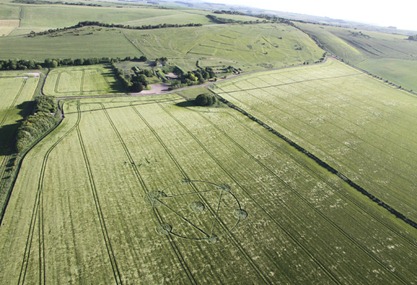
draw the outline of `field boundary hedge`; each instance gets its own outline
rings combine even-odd
[[[33,37],[39,35],[44,35],[75,29],[90,26],[110,28],[126,29],[135,30],[141,30],[158,29],[171,28],[194,27],[200,27],[203,25],[199,23],[177,24],[169,24],[167,23],[152,25],[132,26],[128,25],[108,23],[104,23],[97,21],[82,21],[72,26],[64,27],[63,28],[49,29],[45,31],[37,32],[32,31],[26,36]]]
[[[58,101],[58,107],[59,111],[62,115],[60,120],[57,121],[54,125],[35,140],[20,153],[16,156],[14,169],[12,171],[9,182],[5,185],[6,193],[6,198],[4,203],[1,207],[0,212],[0,226],[1,226],[5,212],[7,208],[12,192],[22,165],[23,161],[25,157],[37,144],[58,127],[61,123],[64,117],[63,108],[63,104],[62,107]]]
[[[303,154],[310,158],[320,166],[341,179],[353,188],[368,198],[379,206],[385,209],[392,214],[397,218],[416,229],[417,229],[417,223],[392,207],[391,206],[375,196],[359,185],[347,177],[342,173],[333,167],[292,140],[276,130],[264,122],[249,113],[241,108],[232,103],[218,94],[213,92],[218,100],[226,105],[231,108],[239,112],[253,121],[257,123],[261,126],[287,143],[292,147]]]
[[[21,168],[23,161],[25,157],[37,144],[58,127],[61,123],[64,117],[63,105],[59,100],[57,103],[57,110],[56,112],[59,117],[50,128],[41,134],[21,151],[14,156],[14,165],[7,182],[4,184],[4,188],[3,190],[6,196],[3,204],[0,205],[0,226],[1,226],[4,216],[6,210],[15,184]],[[42,90],[47,76],[42,73],[40,77],[40,80],[36,88],[34,97],[39,96],[44,96]],[[49,71],[47,69],[47,74]]]

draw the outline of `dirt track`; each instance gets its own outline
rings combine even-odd
[[[132,96],[151,95],[163,94],[164,93],[168,91],[169,91],[169,86],[163,83],[159,83],[157,84],[152,84],[150,85],[151,89],[149,90],[144,90],[140,92],[136,93],[131,93]]]

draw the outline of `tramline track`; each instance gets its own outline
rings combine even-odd
[[[200,199],[205,202],[209,210],[218,223],[220,224],[222,228],[228,235],[231,240],[235,246],[241,253],[243,257],[247,260],[252,267],[257,273],[260,278],[267,284],[272,284],[268,277],[265,276],[258,266],[253,260],[239,243],[234,235],[230,231],[214,210],[202,195],[198,191],[194,184],[191,183],[191,186]],[[170,151],[156,131],[152,127],[136,108],[133,108],[136,113],[148,127],[165,150],[167,154],[171,159],[178,169],[182,174],[184,178],[190,180],[188,175],[183,168],[175,158],[171,151]]]
[[[382,207],[403,221],[407,224],[417,229],[417,223],[392,207],[375,196],[359,185],[348,178],[340,172],[328,164],[293,141],[289,138],[280,133],[268,125],[252,115],[235,105],[230,102],[219,95],[217,95],[218,99],[229,106],[260,125],[269,131],[276,136],[283,140],[296,150],[302,153],[311,159],[315,162],[321,167],[325,169],[336,176],[341,179],[348,184],[353,188],[362,194],[370,199],[378,205]]]
[[[391,225],[382,220],[380,216],[373,213],[369,212],[365,206],[357,201],[350,195],[349,195],[343,191],[334,191],[335,194],[348,200],[358,208],[362,212],[368,215],[377,222],[390,230],[394,234],[413,247],[417,247],[417,241],[411,239],[407,236],[399,232]],[[308,165],[301,160],[300,157],[296,156],[290,152],[285,152],[292,159],[302,168],[308,169],[309,174],[316,177],[331,188],[338,186],[332,184],[320,174],[319,174]],[[239,125],[244,128],[248,131],[257,136],[262,140],[272,147],[280,151],[280,152],[284,150],[281,147],[261,134],[253,130],[244,124],[240,122],[234,115],[228,113],[224,113],[234,118]]]
[[[88,175],[90,187],[93,197],[96,209],[102,232],[107,251],[113,272],[114,280],[116,284],[122,284],[122,280],[117,261],[114,252],[113,247],[109,235],[104,216],[98,195],[98,193],[94,179],[90,162],[87,153],[83,138],[78,123],[76,129],[77,134],[81,148],[84,160]],[[77,108],[79,111],[79,104]]]
[[[225,132],[221,130],[214,124],[206,118],[200,115],[204,119],[216,129],[220,132],[232,142],[244,153],[248,156],[260,166],[267,171],[273,176],[277,179],[289,189],[291,189],[291,193],[294,193],[298,198],[301,201],[309,207],[309,208],[320,216],[331,225],[335,229],[339,232],[369,256],[373,260],[380,265],[388,272],[392,273],[390,269],[373,253],[363,245],[357,241],[341,227],[334,222],[304,197],[293,187],[288,183],[278,176],[273,170],[268,167],[258,159],[251,154],[243,147],[232,138]],[[396,278],[404,284],[407,284],[407,281],[402,278],[403,277],[397,276],[396,272],[393,274],[398,277]]]
[[[132,168],[135,175],[138,181],[145,193],[145,195],[150,192],[139,171],[132,157],[128,148],[118,130],[107,111],[102,103],[98,104],[101,106],[103,111],[107,118],[114,132],[118,138],[120,143],[122,146]],[[198,284],[194,277],[179,249],[174,240],[168,234],[167,238],[169,242],[171,247],[185,272],[191,284]],[[162,219],[158,210],[159,209],[153,208],[159,223],[162,223]]]
[[[408,163],[409,162],[397,157],[393,154],[380,147],[376,146],[368,141],[366,141],[354,133],[348,131],[344,128],[335,124],[330,121],[327,122],[336,128],[334,129],[339,129],[346,132],[352,137],[354,137],[377,150],[388,155],[393,159],[399,160],[402,164],[408,165],[410,168],[414,168],[413,166]],[[250,96],[263,103],[273,107],[288,115],[292,115],[289,113],[284,111],[279,109],[279,108],[273,101],[269,100],[264,100],[249,93],[246,93]],[[301,107],[292,101],[290,100],[280,99],[285,101],[287,105],[293,105],[302,110],[313,115],[314,117],[314,113],[305,108]],[[407,181],[412,184],[415,183],[412,181],[408,178],[403,176],[402,173],[396,173],[397,176]],[[367,161],[374,161],[374,157],[362,152],[360,156],[367,157]],[[343,145],[353,151],[357,152],[352,147],[344,145],[342,142],[332,137],[332,139],[341,145]],[[343,118],[343,119],[350,123],[355,125],[359,128],[362,128],[358,124]],[[383,164],[379,167],[388,170],[386,166]],[[306,124],[302,120],[298,120],[303,124]],[[271,95],[274,95],[267,91],[264,91]],[[311,127],[320,132],[317,128]],[[385,138],[381,138],[381,140],[386,140]],[[238,99],[234,98],[235,100],[239,101]],[[241,103],[246,105],[245,103],[241,102]],[[330,113],[334,114],[333,112]]]
[[[173,115],[168,112],[162,107],[161,108],[179,124],[209,156],[219,167],[235,184],[239,186],[243,191],[253,202],[256,205],[265,212],[265,213],[290,239],[292,241],[304,251],[328,276],[332,280],[337,284],[341,284],[341,283],[334,274],[327,269],[311,252],[308,248],[301,243],[281,224],[272,215],[267,212],[257,200],[253,198],[248,189],[244,186],[233,176],[231,172],[224,168],[221,162],[204,146],[200,140],[177,119]]]
[[[42,193],[43,191],[46,168],[50,153],[54,150],[57,145],[63,140],[73,131],[77,128],[81,119],[81,114],[79,111],[77,119],[74,125],[47,150],[42,162],[34,204],[32,211],[28,234],[27,238],[21,267],[19,275],[18,284],[24,284],[28,268],[35,229],[38,225],[39,251],[39,284],[46,284],[45,252],[44,240],[43,207],[43,197]],[[79,108],[79,104],[78,102],[77,108]]]

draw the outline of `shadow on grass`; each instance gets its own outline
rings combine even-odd
[[[25,101],[15,107],[19,110],[19,112],[18,114],[23,118],[25,118],[31,114],[35,106],[35,101]],[[20,119],[19,122],[21,121]]]
[[[114,77],[115,81],[110,83],[111,93],[125,93],[129,92],[129,91],[122,82],[116,75],[114,71],[112,70],[111,66],[107,66],[104,68],[108,71],[102,74],[103,76],[107,76]]]
[[[16,123],[14,124],[4,125],[0,127],[0,156],[7,156],[16,153],[16,149],[15,144],[16,140],[17,130],[20,125],[20,123]]]
[[[19,128],[23,121],[23,119],[30,115],[34,107],[34,101],[26,101],[14,107],[19,110],[18,115],[22,117],[22,119],[16,121],[11,124],[3,125],[0,128],[0,156],[4,156],[11,155],[16,153],[16,140],[18,128]]]
[[[195,100],[187,100],[189,101],[185,101],[174,104],[179,107],[195,107],[197,106],[194,101]]]

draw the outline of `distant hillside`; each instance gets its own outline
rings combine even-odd
[[[393,26],[387,27],[378,26],[357,22],[331,18],[295,13],[261,9],[239,5],[231,5],[211,3],[201,1],[187,0],[178,1],[172,0],[163,0],[159,1],[153,1],[159,5],[170,5],[174,4],[183,7],[199,9],[209,9],[214,10],[221,9],[225,9],[242,12],[242,13],[256,15],[263,14],[272,15],[283,18],[292,20],[310,22],[336,26],[353,28],[390,33],[395,33],[408,35],[412,35],[414,32],[407,30],[400,30]],[[141,0],[136,2],[142,2]]]
[[[408,37],[405,35],[385,33],[348,28],[302,23],[296,23],[297,26],[307,33],[313,38],[325,49],[331,53],[339,57],[344,61],[367,71],[406,89],[417,90],[417,75],[409,70],[417,70],[417,42],[414,41],[415,36]]]

